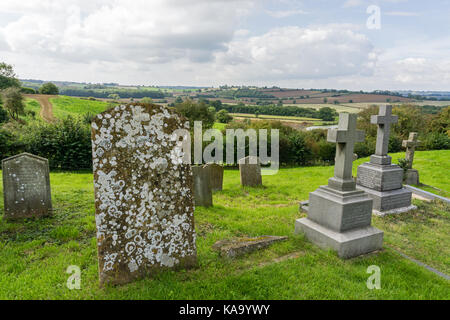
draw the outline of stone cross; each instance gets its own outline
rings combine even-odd
[[[415,132],[411,132],[408,140],[404,140],[402,144],[406,149],[406,158],[408,165],[408,169],[411,169],[412,167],[414,156],[415,149],[420,143],[421,142],[417,140],[418,135],[419,134]]]
[[[160,270],[178,267],[190,267],[196,264],[196,250],[194,220],[194,207],[192,189],[192,172],[189,164],[183,162],[184,155],[182,144],[177,135],[178,130],[187,130],[189,123],[173,110],[162,106],[146,104],[130,104],[112,108],[96,116],[92,123],[92,143],[98,255],[100,283],[120,284],[151,275]]]
[[[383,106],[380,106],[379,115],[373,115],[371,118],[371,123],[378,125],[375,155],[378,156],[383,157],[387,156],[389,142],[390,130],[391,124],[398,123],[398,116],[392,115],[392,105],[387,105]]]
[[[328,142],[333,142],[337,144],[336,151],[334,177],[330,179],[329,184],[332,187],[342,190],[354,189],[355,185],[352,176],[352,165],[354,153],[353,152],[355,143],[364,141],[364,131],[356,130],[357,116],[356,114],[341,113],[339,117],[338,129],[329,129],[327,138]]]

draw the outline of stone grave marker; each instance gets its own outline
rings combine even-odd
[[[195,206],[209,207],[213,205],[210,172],[210,168],[202,166],[192,166],[194,190],[194,198]]]
[[[255,156],[249,156],[239,160],[239,165],[241,185],[244,186],[249,186],[253,187],[262,185],[261,168],[259,158]]]
[[[417,140],[419,133],[411,132],[408,140],[404,140],[402,144],[405,149],[406,147],[406,152],[407,170],[405,174],[405,183],[409,185],[418,185],[420,184],[418,171],[412,168],[414,158],[415,148],[420,145],[420,141]]]
[[[358,167],[357,182],[357,188],[366,192],[373,200],[373,210],[375,214],[381,215],[404,212],[417,208],[411,205],[412,192],[402,187],[403,177],[403,169],[396,165],[391,165],[391,157],[387,154],[388,150],[390,130],[390,126],[398,121],[398,116],[392,115],[392,105],[386,106],[380,106],[379,115],[375,115],[371,117],[371,123],[378,126],[376,146],[375,154],[371,156],[370,162],[365,163]]]
[[[4,203],[4,217],[8,220],[46,216],[52,214],[52,206],[51,195],[48,160],[38,156],[27,153],[23,153],[9,158],[3,159],[2,164]]]
[[[341,258],[350,258],[380,249],[383,241],[383,232],[371,226],[372,200],[365,192],[356,189],[356,184],[352,176],[353,150],[355,143],[364,139],[364,132],[356,129],[357,114],[340,113],[338,128],[329,130],[327,140],[337,144],[334,177],[330,178],[327,186],[322,186],[310,193],[308,207],[307,206],[308,217],[297,220],[295,226],[295,233],[304,233],[309,240],[324,248],[330,248],[336,251]]]
[[[174,111],[162,106],[146,104],[130,104],[112,108],[98,115],[92,122],[93,163],[99,270],[100,283],[120,284],[151,275],[159,270],[178,267],[190,267],[196,264],[196,236],[194,226],[194,208],[192,186],[192,173],[189,164],[183,163],[182,143],[175,132],[179,129],[187,129],[189,124]]]
[[[223,180],[224,170],[223,166],[214,163],[210,163],[203,166],[208,169],[209,169],[210,173],[209,172],[211,184],[211,189],[213,192],[216,191],[222,191],[223,187]]]

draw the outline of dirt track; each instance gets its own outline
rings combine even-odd
[[[27,94],[29,95],[24,95],[28,98],[34,99],[38,101],[41,106],[41,109],[40,114],[41,118],[48,122],[52,122],[56,120],[56,119],[53,114],[53,107],[49,99],[57,97],[57,95],[52,95],[32,94]]]

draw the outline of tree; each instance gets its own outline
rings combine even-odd
[[[3,62],[0,62],[0,90],[2,90],[11,87],[20,87],[20,82],[17,78],[16,74],[14,72],[12,65],[7,64]]]
[[[229,123],[233,118],[226,110],[222,109],[216,113],[216,119],[221,123]]]
[[[190,99],[175,105],[178,112],[184,116],[189,120],[190,126],[192,129],[194,126],[194,121],[202,121],[203,128],[208,129],[212,127],[214,123],[215,119],[215,114],[209,110],[209,106],[203,102],[199,102],[197,103]]]
[[[24,98],[20,92],[20,89],[17,87],[10,87],[2,91],[2,93],[4,102],[4,107],[8,112],[12,119],[17,120],[18,120],[19,116],[24,114],[24,109],[25,107],[24,102]]]
[[[141,103],[152,104],[153,102],[152,98],[148,97],[145,97],[140,100]]]
[[[110,99],[115,100],[115,101],[120,99],[120,98],[119,94],[115,93],[111,94],[109,94],[108,97]]]
[[[332,108],[328,107],[324,107],[319,109],[319,115],[320,119],[324,120],[325,121],[333,121],[336,113]]]
[[[59,90],[57,86],[54,84],[50,82],[42,85],[39,89],[39,93],[49,95],[57,95],[59,94]]]

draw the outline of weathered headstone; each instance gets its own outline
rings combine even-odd
[[[407,170],[405,174],[405,183],[409,185],[418,185],[420,184],[418,171],[412,168],[414,158],[415,148],[420,145],[420,141],[417,140],[418,134],[414,132],[411,132],[408,140],[404,140],[402,144],[405,149],[406,147],[406,152]]]
[[[221,191],[223,187],[223,180],[224,170],[223,166],[219,165],[220,164],[210,163],[212,164],[207,164],[203,166],[209,170],[210,170],[210,174],[209,172],[211,184],[211,189],[213,192],[216,191]]]
[[[330,248],[336,251],[341,258],[349,258],[377,250],[382,247],[383,237],[383,232],[371,226],[372,200],[365,192],[356,189],[356,184],[352,176],[353,149],[355,143],[364,139],[364,132],[356,130],[357,114],[340,113],[338,128],[329,130],[327,141],[337,143],[336,151],[335,176],[329,179],[328,186],[322,186],[310,194],[308,208],[308,218],[302,218],[295,222],[295,233],[304,233],[309,240],[324,248]]]
[[[213,205],[211,184],[210,169],[203,166],[192,166],[194,190],[194,198],[195,206],[209,207]]]
[[[3,185],[4,201],[4,217],[9,220],[16,219],[46,216],[52,214],[52,206],[51,195],[48,160],[38,156],[27,153],[24,153],[2,160]]]
[[[162,106],[152,105],[129,105],[115,107],[98,115],[92,122],[93,163],[98,252],[100,283],[122,284],[147,276],[162,269],[177,267],[189,267],[196,264],[196,238],[193,213],[192,174],[189,164],[183,163],[182,143],[176,134],[176,130],[188,128],[188,123],[172,110]]]
[[[239,160],[239,165],[241,185],[244,186],[249,186],[253,187],[262,185],[261,168],[259,158],[254,156],[249,156]]]
[[[402,183],[403,179],[403,169],[396,165],[391,164],[391,157],[387,154],[388,150],[390,130],[390,126],[398,121],[398,116],[392,115],[392,106],[380,106],[379,115],[375,115],[371,117],[371,123],[378,125],[376,148],[375,154],[371,156],[370,162],[365,163],[358,167],[357,180],[357,188],[366,192],[374,200],[373,207],[374,213],[378,215],[383,215],[391,213],[396,213],[405,212],[417,208],[411,205],[411,201],[412,193],[403,187]]]

